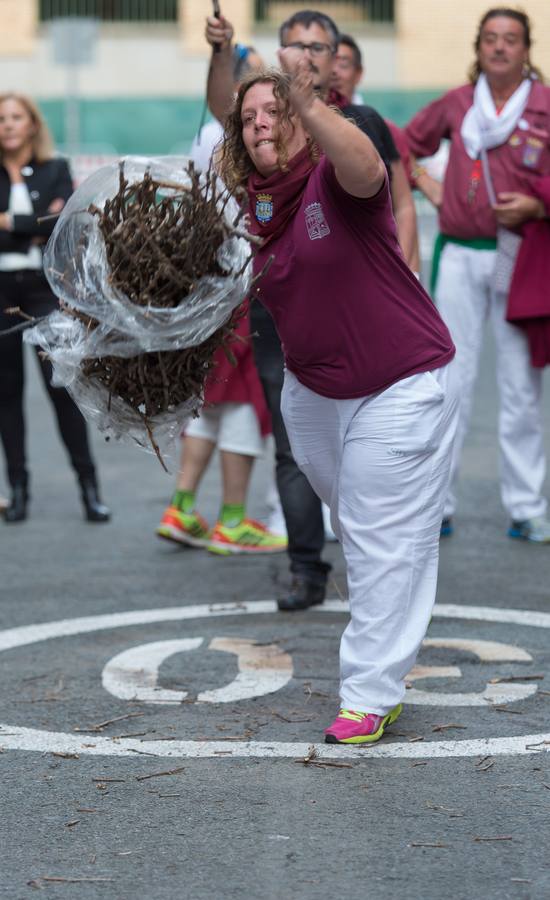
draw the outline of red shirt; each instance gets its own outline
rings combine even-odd
[[[406,174],[410,184],[413,188],[415,186],[412,177],[412,171],[409,148],[404,130],[395,124],[392,120],[386,119],[385,121],[390,131],[395,145],[405,169]]]
[[[440,227],[442,232],[451,236],[465,239],[496,236],[496,221],[479,166],[474,176],[481,180],[472,192],[475,163],[467,154],[459,132],[465,115],[473,103],[474,85],[465,85],[449,92],[420,111],[404,130],[411,151],[418,157],[434,155],[444,137],[451,140],[450,153],[444,182],[443,199],[440,215]],[[525,110],[517,126],[506,143],[487,152],[495,193],[513,191],[534,195],[532,187],[534,181],[542,176],[550,176],[550,89],[534,80]]]
[[[323,396],[340,399],[361,397],[377,392],[410,375],[442,366],[454,356],[454,347],[447,329],[430,299],[406,264],[399,248],[387,181],[375,197],[367,200],[355,198],[344,191],[337,181],[332,164],[324,156],[309,177],[300,206],[282,234],[258,253],[255,264],[257,272],[272,253],[275,259],[269,271],[259,284],[258,295],[273,316],[283,347],[287,366],[305,386]]]

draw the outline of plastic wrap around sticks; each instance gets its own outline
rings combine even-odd
[[[250,255],[250,244],[244,237],[232,236],[223,242],[217,253],[217,261],[224,274],[217,276],[207,275],[199,278],[193,290],[175,307],[163,308],[153,305],[139,306],[113,285],[104,240],[97,217],[89,209],[91,205],[100,208],[115,196],[119,188],[120,164],[111,164],[100,169],[83,182],[69,200],[61,214],[46,249],[44,260],[45,274],[54,293],[69,306],[122,334],[132,336],[133,340],[127,347],[121,342],[116,355],[133,356],[136,342],[142,352],[186,348],[200,344],[222,325],[247,294],[251,267],[246,265]],[[162,188],[163,196],[175,198],[189,187],[190,179],[180,159],[173,163],[166,159],[151,159],[130,156],[123,161],[125,178],[131,183],[138,183],[148,172],[153,179],[175,185]],[[218,181],[218,207],[229,226],[234,223],[239,213],[235,200],[224,197],[222,184]],[[97,353],[103,352],[98,342]]]
[[[129,158],[98,170],[78,188],[61,213],[43,258],[46,276],[62,307],[25,333],[25,342],[39,345],[52,361],[55,385],[67,388],[87,419],[114,438],[131,438],[143,447],[152,447],[164,466],[158,443],[176,437],[185,421],[200,408],[205,379],[215,365],[214,353],[223,347],[227,353],[240,312],[235,312],[250,291],[251,244],[258,242],[239,226],[239,208],[212,172],[202,177],[180,159]]]
[[[38,345],[47,355],[52,365],[54,386],[66,388],[80,409],[86,420],[94,424],[108,439],[132,441],[148,451],[154,451],[165,468],[160,449],[163,456],[171,455],[172,446],[187,421],[198,412],[202,398],[197,394],[157,415],[146,417],[123,400],[112,393],[97,379],[87,377],[81,367],[85,360],[95,356],[98,337],[96,331],[90,331],[80,320],[57,310],[24,334],[24,342]],[[110,332],[113,343],[123,343],[126,337]]]

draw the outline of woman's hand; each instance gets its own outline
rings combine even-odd
[[[0,230],[7,231],[11,231],[12,224],[10,215],[5,212],[0,214]]]
[[[546,215],[546,210],[544,204],[537,198],[517,192],[505,192],[498,195],[499,203],[493,207],[496,214],[497,222],[504,227],[513,228],[530,219],[543,219]]]
[[[317,96],[314,89],[313,72],[310,64],[301,51],[291,46],[278,50],[278,56],[282,70],[290,76],[290,98],[292,107],[300,116],[310,109]]]
[[[49,205],[47,210],[48,214],[52,215],[59,214],[65,206],[65,201],[61,198],[54,198]]]

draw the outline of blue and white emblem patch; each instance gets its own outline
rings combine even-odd
[[[273,217],[273,198],[271,194],[263,193],[258,193],[256,200],[255,216],[260,223],[268,223]]]

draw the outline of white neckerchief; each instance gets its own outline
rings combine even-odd
[[[532,80],[528,78],[523,81],[506,103],[498,116],[486,77],[482,72],[475,86],[473,104],[465,115],[461,128],[461,136],[466,150],[470,158],[475,159],[479,157],[482,150],[489,150],[506,142],[514,130],[523,113],[526,106],[532,85]]]

